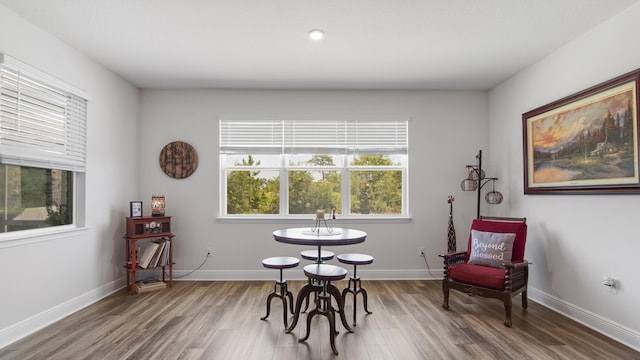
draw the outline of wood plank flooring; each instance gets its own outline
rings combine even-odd
[[[640,359],[640,353],[607,338],[530,300],[528,310],[522,310],[519,296],[514,302],[512,329],[503,325],[504,307],[500,301],[468,296],[456,291],[451,291],[450,312],[441,308],[442,296],[440,281],[368,281],[362,281],[369,294],[369,308],[374,314],[366,315],[362,308],[362,298],[358,299],[358,318],[354,333],[349,333],[339,324],[336,345],[340,355],[335,356],[330,348],[328,320],[321,316],[314,317],[311,324],[311,335],[306,342],[299,343],[306,330],[306,315],[302,316],[295,330],[290,335],[283,332],[282,303],[274,298],[271,314],[266,321],[259,320],[266,312],[266,297],[273,289],[273,282],[261,281],[206,282],[174,282],[173,288],[145,294],[131,295],[124,289],[23,339],[0,350],[0,359],[38,360],[43,359],[172,359],[190,360],[203,359],[265,359],[284,360],[329,359],[482,359]],[[295,294],[305,283],[300,281],[289,281],[289,287]],[[350,295],[346,304],[347,318],[351,320],[352,302]],[[346,286],[346,281],[335,282],[340,289]]]

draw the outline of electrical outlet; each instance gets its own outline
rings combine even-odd
[[[212,254],[212,250],[211,248],[207,248],[206,251],[207,257],[210,257]]]
[[[418,251],[418,255],[421,256],[425,256],[426,251],[426,247],[419,247]]]
[[[607,287],[608,291],[612,293],[617,293],[617,284],[616,280],[609,276],[604,276],[602,280],[602,284],[606,287]]]

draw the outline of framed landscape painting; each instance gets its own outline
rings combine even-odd
[[[524,174],[524,194],[531,194],[640,193],[640,182],[638,172],[638,85],[640,69],[607,82],[523,114]]]

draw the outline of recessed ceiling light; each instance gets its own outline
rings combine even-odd
[[[309,36],[312,40],[321,40],[324,36],[324,31],[319,29],[313,29],[308,32]]]

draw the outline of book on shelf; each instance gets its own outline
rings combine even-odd
[[[135,282],[135,289],[136,293],[143,293],[147,292],[154,291],[166,288],[166,283],[158,279],[152,278],[148,278],[143,280],[139,280]]]
[[[159,256],[158,261],[156,266],[165,266],[169,263],[168,262],[170,247],[169,240],[167,239],[162,239],[164,240],[162,249]]]
[[[138,260],[138,265],[142,268],[147,268],[154,265],[151,262],[160,244],[152,241],[147,243],[141,251],[141,254]]]
[[[138,252],[137,263],[137,267],[144,269],[165,266],[168,264],[170,249],[170,240],[166,238],[161,238],[146,243],[139,248]],[[131,268],[131,261],[130,258],[127,262],[127,268]]]
[[[163,251],[166,246],[167,241],[166,243],[165,239],[161,239],[159,240],[155,240],[153,241],[159,244],[159,245],[156,249],[153,256],[151,261],[148,267],[154,267],[159,266],[159,261]]]

